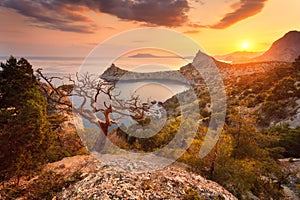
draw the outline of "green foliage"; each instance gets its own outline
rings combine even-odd
[[[0,91],[1,97],[0,101],[1,109],[8,108],[16,108],[16,112],[25,103],[29,97],[30,98],[29,94],[27,93],[28,89],[34,88],[35,82],[35,78],[33,74],[32,66],[24,59],[22,57],[18,62],[14,57],[10,57],[6,64],[1,63],[0,80]]]
[[[295,60],[293,63],[293,67],[298,71],[300,71],[300,54]]]
[[[282,176],[280,168],[276,161],[270,156],[268,145],[276,140],[272,137],[257,132],[254,127],[255,122],[248,115],[244,115],[234,112],[229,114],[227,129],[223,131],[222,135],[219,139],[217,144],[209,154],[201,160],[198,154],[203,142],[203,136],[206,131],[206,128],[199,128],[199,132],[192,144],[184,155],[179,160],[186,163],[191,167],[191,170],[219,183],[240,199],[248,198],[246,193],[250,191],[261,199],[265,199],[271,197],[275,199],[281,198],[281,190],[275,180],[279,182],[281,181]]]
[[[268,97],[267,98],[268,101],[275,101],[285,99],[292,97],[294,97],[297,91],[297,89],[295,85],[296,79],[291,77],[287,77],[282,79],[270,90],[270,93]]]
[[[264,136],[260,133],[256,131],[255,126],[254,128],[255,121],[254,119],[249,117],[248,118],[246,114],[236,113],[229,115],[230,124],[232,125],[228,128],[227,133],[233,136],[234,143],[233,144],[233,157],[241,159],[246,158],[254,158],[262,156],[262,154],[266,153],[260,148],[259,144],[261,145]]]
[[[163,127],[163,129],[153,136],[148,138],[144,138],[129,136],[122,129],[118,128],[117,130],[117,134],[119,137],[123,137],[127,142],[128,144],[127,148],[130,149],[135,149],[136,146],[140,147],[136,150],[141,150],[147,152],[162,148],[172,140],[178,131],[180,124],[181,120],[180,118],[176,118],[176,119],[170,121],[168,125]],[[134,133],[136,134],[141,133],[142,135],[146,135],[154,131],[157,132],[158,128],[155,124],[151,123],[149,126],[145,127],[142,129],[140,129],[140,126],[134,125],[131,126],[125,131],[129,133]]]
[[[3,188],[0,190],[0,194],[8,199],[15,199],[19,197],[23,198],[26,197],[26,199],[42,199],[51,200],[57,193],[62,191],[62,189],[67,187],[76,182],[81,180],[81,173],[76,172],[66,179],[62,174],[58,174],[52,171],[45,171],[47,172],[43,172],[30,183],[25,190],[21,188],[17,187],[13,185],[8,185]]]
[[[277,137],[272,135],[264,134],[257,131],[254,126],[256,122],[250,113],[243,114],[232,108],[228,115],[226,128],[223,132],[217,144],[209,154],[203,159],[199,159],[199,151],[202,146],[207,127],[203,126],[199,126],[198,131],[191,145],[183,155],[178,160],[189,165],[191,170],[221,184],[240,199],[247,199],[247,192],[251,192],[261,199],[266,199],[270,197],[274,199],[280,199],[282,194],[281,188],[277,184],[283,181],[282,174],[279,166],[275,160],[271,157],[280,152],[281,148],[271,148],[270,145],[277,141]],[[190,134],[187,128],[196,125],[186,120],[177,117],[169,122],[161,131],[151,138],[133,138],[133,140],[127,138],[130,145],[126,148],[133,149],[137,149],[143,151],[153,151],[163,147],[174,138],[180,128],[186,129],[186,135]],[[196,190],[191,189],[187,189],[183,199],[197,199],[201,198]],[[166,155],[161,156],[171,156],[176,152],[173,148],[169,148]],[[120,137],[124,137],[124,133],[119,130]]]
[[[251,192],[261,199],[281,199],[283,194],[279,185],[285,181],[279,165],[276,160],[283,156],[292,156],[286,152],[298,153],[295,157],[299,157],[299,153],[298,129],[286,130],[279,133],[265,132],[261,133],[257,131],[256,126],[259,119],[260,125],[268,126],[271,121],[277,121],[288,117],[294,114],[295,102],[300,96],[299,88],[296,84],[300,77],[300,73],[295,73],[294,67],[288,64],[276,68],[264,73],[259,73],[254,75],[245,75],[228,81],[226,89],[228,94],[226,126],[217,144],[214,148],[205,158],[201,159],[197,156],[203,142],[203,137],[206,131],[206,127],[199,127],[197,135],[193,143],[179,160],[186,163],[191,167],[191,170],[217,182],[222,185],[240,199],[247,199],[247,192]],[[254,113],[246,113],[242,114],[236,111],[238,107],[241,110],[249,110],[255,106]]]
[[[60,192],[65,185],[65,182],[63,176],[50,171],[51,172],[46,172],[40,175],[40,177],[36,180],[29,186],[28,191],[31,191],[30,196],[30,198],[35,199],[52,199],[55,193]]]
[[[5,64],[1,63],[0,78],[0,153],[0,174],[3,179],[9,179],[16,176],[18,183],[20,176],[24,175],[28,176],[48,161],[54,161],[65,156],[65,152],[59,151],[61,150],[58,137],[53,131],[53,125],[49,122],[47,112],[47,104],[44,97],[41,94],[37,86],[37,80],[33,73],[32,66],[22,57],[18,62],[15,58],[11,57]]]
[[[74,89],[74,85],[70,84],[64,84],[60,86],[56,89],[66,91],[68,93],[69,93]]]
[[[286,109],[289,108],[294,108],[296,104],[295,100],[300,97],[300,89],[298,88],[297,87],[296,83],[298,79],[297,77],[294,77],[294,75],[290,75],[281,79],[271,88],[267,91],[266,92],[266,96],[264,101],[262,105],[262,113],[260,117],[259,125],[266,126],[268,126],[271,120],[276,121],[287,118],[288,116],[292,115],[295,110],[293,109]]]
[[[145,126],[150,124],[151,122],[151,118],[150,117],[146,117],[146,118],[139,120],[137,120],[137,123],[142,126]]]
[[[273,135],[278,137],[279,139],[271,144],[270,145],[271,148],[282,148],[285,149],[279,153],[284,157],[296,157],[296,158],[300,157],[300,151],[299,153],[300,145],[300,127],[294,128],[290,128],[288,124],[285,124],[281,126],[276,126],[272,127],[265,131],[265,134],[268,134]]]
[[[200,196],[198,192],[192,188],[189,188],[185,189],[185,194],[183,196],[183,200],[203,200],[204,198]]]
[[[1,104],[1,110],[0,117],[1,125],[0,146],[2,154],[0,156],[1,167],[0,168],[1,174],[5,174],[9,178],[15,175],[20,176],[29,172],[41,165],[46,160],[44,152],[46,148],[44,141],[47,136],[47,132],[50,131],[50,125],[47,120],[46,109],[46,105],[44,99],[39,92],[35,84],[35,79],[31,65],[24,59],[21,59],[17,62],[15,58],[11,57],[6,64],[1,64],[0,78],[1,82],[0,91],[1,96],[0,100]]]
[[[264,119],[265,118],[269,120],[267,121],[270,121],[270,119],[284,119],[287,115],[287,110],[285,109],[286,107],[287,102],[283,100],[280,100],[276,101],[266,101],[263,103],[262,110],[265,115]]]

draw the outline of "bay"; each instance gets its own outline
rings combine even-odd
[[[171,70],[175,70],[188,63],[188,61],[183,61],[182,59],[174,58],[134,58],[124,57],[116,59],[107,57],[108,58],[89,58],[87,59],[83,57],[47,57],[29,56],[25,58],[33,65],[34,70],[41,68],[43,73],[48,76],[56,76],[61,77],[71,75],[73,78],[77,72],[87,71],[98,76],[104,72],[111,64],[113,62],[120,68],[132,71],[141,72],[167,71]],[[126,96],[134,94],[140,96],[143,101],[150,99],[160,101],[164,101],[176,94],[184,91],[188,89],[188,85],[177,82],[160,80],[156,81],[145,80],[136,82],[132,81],[124,83],[118,84],[116,90]],[[5,62],[9,57],[0,56],[0,61]],[[62,84],[58,80],[55,84]],[[21,58],[17,56],[18,59]]]

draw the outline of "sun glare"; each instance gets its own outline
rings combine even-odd
[[[243,42],[241,45],[242,49],[244,50],[248,50],[250,46],[249,42]]]

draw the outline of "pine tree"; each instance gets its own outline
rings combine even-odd
[[[27,175],[46,161],[46,153],[47,145],[46,141],[51,131],[50,125],[47,119],[47,115],[46,104],[44,98],[40,93],[36,84],[36,79],[33,73],[32,66],[23,58],[17,61],[14,57],[10,57],[5,64],[1,62],[0,77],[0,164],[0,174],[3,179],[8,179],[12,177],[17,177],[17,183],[20,176],[25,174]]]
[[[300,71],[300,54],[295,60],[293,63],[293,67],[297,70]]]

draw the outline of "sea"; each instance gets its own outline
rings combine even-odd
[[[25,57],[33,67],[34,70],[41,68],[43,73],[48,77],[53,76],[61,77],[68,76],[74,77],[76,73],[85,73],[87,72],[96,76],[100,75],[113,63],[119,68],[131,71],[140,72],[146,72],[163,71],[176,70],[192,61],[192,60],[173,57],[163,58],[138,58],[124,57],[116,59],[108,57],[103,58],[99,57],[90,58],[78,57],[49,57],[29,56]],[[162,80],[157,81],[147,80],[142,81],[122,83],[117,85],[118,92],[120,91],[128,96],[134,94],[140,96],[142,100],[153,100],[162,101],[162,102],[176,94],[187,90],[191,86],[178,82]],[[0,61],[5,63],[8,58],[9,57],[0,56]],[[61,84],[58,80],[57,85]],[[21,58],[17,56],[18,59]]]

